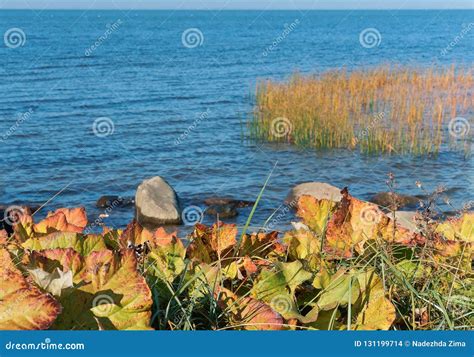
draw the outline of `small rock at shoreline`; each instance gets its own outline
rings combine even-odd
[[[382,207],[394,210],[407,207],[412,208],[417,208],[421,199],[417,197],[400,194],[392,192],[380,192],[373,196],[369,201]]]
[[[134,199],[129,197],[123,197],[115,195],[104,195],[99,198],[96,203],[96,207],[101,208],[109,208],[122,207],[126,207],[134,205]]]
[[[210,216],[219,216],[219,218],[230,218],[234,217],[238,215],[238,211],[236,209],[238,204],[234,203],[229,203],[227,204],[217,204],[211,205],[205,210],[205,214],[209,215]]]
[[[173,188],[162,177],[156,176],[145,180],[138,186],[135,197],[136,215],[136,219],[141,225],[149,227],[157,227],[163,225],[168,225],[181,224],[182,220],[181,215],[181,210],[178,197]]]
[[[341,190],[338,188],[329,184],[321,182],[306,182],[298,185],[292,188],[289,193],[285,200],[285,203],[290,205],[295,206],[300,196],[305,195],[309,195],[314,197],[319,200],[324,199],[332,200],[337,202],[341,200],[342,196],[340,192]]]
[[[256,201],[252,201],[240,200],[228,197],[221,197],[215,196],[217,197],[210,197],[204,200],[204,203],[208,206],[213,206],[234,205],[236,209],[237,208],[250,207],[254,205]]]

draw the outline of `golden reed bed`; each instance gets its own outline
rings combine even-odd
[[[472,68],[459,68],[437,69],[433,68],[415,69],[385,65],[370,69],[350,71],[344,70],[335,70],[312,76],[293,75],[288,81],[282,83],[269,80],[259,82],[256,91],[256,104],[252,119],[249,124],[252,138],[272,142],[288,142],[296,145],[320,149],[339,148],[356,149],[366,153],[409,153],[417,155],[436,154],[442,145],[448,145],[469,150],[470,127],[469,118],[473,111],[473,101],[474,81]]]

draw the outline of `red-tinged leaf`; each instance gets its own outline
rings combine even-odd
[[[247,297],[242,300],[241,305],[242,306],[239,312],[239,318],[244,330],[281,330],[283,326],[283,318],[268,305],[253,298]]]
[[[192,259],[208,263],[227,257],[233,249],[236,243],[237,228],[236,228],[235,224],[225,224],[220,222],[210,227],[205,226],[201,224],[196,224],[192,237],[192,241],[188,247],[187,252],[188,257]]]
[[[121,235],[119,239],[119,244],[122,249],[126,249],[133,246],[137,246],[145,243],[146,242],[151,241],[153,237],[153,233],[148,230],[144,228],[134,219],[128,224],[126,228]]]
[[[219,307],[228,315],[230,320],[229,323],[234,329],[253,330],[281,330],[283,326],[283,317],[275,311],[268,305],[254,298],[248,297],[244,297],[240,298],[235,294],[229,290],[219,286],[215,293],[215,295]]]
[[[44,294],[36,287],[29,283],[15,266],[10,257],[8,251],[4,249],[0,249],[0,310],[0,330],[32,330],[45,329],[49,328],[61,311],[61,307],[57,301],[48,294]]]
[[[81,271],[83,264],[80,254],[71,248],[57,248],[55,249],[48,249],[40,251],[33,251],[25,256],[25,263],[30,267],[39,268],[47,272],[52,272],[57,268],[61,268],[62,272],[72,271],[74,282],[79,282],[79,272]]]
[[[384,215],[376,205],[366,202],[361,201],[351,196],[345,188],[341,193],[342,197],[341,201],[338,205],[336,210],[327,225],[325,245],[324,250],[334,258],[350,258],[356,252],[361,254],[364,250],[364,244],[367,240],[376,238],[378,224]]]
[[[177,237],[177,232],[175,231],[170,233],[166,231],[163,227],[159,227],[153,234],[153,235],[152,239],[150,243],[152,247],[163,247],[170,246],[176,244],[182,244],[181,240]]]

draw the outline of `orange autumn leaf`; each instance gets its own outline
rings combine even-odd
[[[354,198],[348,193],[347,189],[341,190],[342,198],[327,225],[324,250],[334,258],[349,258],[353,255],[354,251],[363,252],[363,245],[365,241],[371,238],[376,227],[377,223],[378,210],[376,206],[371,204],[362,202]],[[367,219],[365,215],[377,218],[371,219]]]
[[[87,225],[88,221],[85,209],[84,207],[79,207],[75,208],[61,208],[55,211],[64,213],[65,216],[68,223],[69,224],[73,225],[80,228],[85,228]]]
[[[120,247],[124,249],[142,244],[153,239],[153,233],[143,227],[134,219],[130,222],[122,233],[119,238],[119,243]]]
[[[375,205],[371,203],[359,200],[351,196],[346,189],[341,192],[343,196],[334,213],[327,224],[326,235],[326,240],[324,250],[333,258],[348,258],[352,257],[354,253],[362,254],[364,251],[364,245],[368,240],[380,239],[387,242],[410,246],[423,244],[424,241],[422,237],[403,227],[398,224],[386,215]]]
[[[159,227],[153,234],[151,244],[158,247],[163,246],[169,246],[169,245],[182,243],[180,239],[177,236],[177,232],[175,231],[170,233],[166,231],[163,227]]]
[[[274,231],[268,233],[260,232],[251,234],[247,234],[243,236],[242,240],[239,246],[239,254],[251,256],[266,257],[273,252],[279,254],[283,253],[286,249],[278,240],[278,232]]]
[[[53,297],[40,291],[40,289],[33,285],[25,279],[20,271],[16,267],[12,261],[7,250],[0,249],[0,310],[0,330],[36,330],[49,328],[61,311],[61,306]]]
[[[66,208],[61,208],[53,212],[48,214],[46,218],[40,222],[34,225],[34,231],[38,233],[50,233],[55,231],[68,232],[72,232],[81,233],[84,229],[87,224],[87,217],[84,208],[80,207],[81,208],[74,208],[70,209]]]
[[[156,247],[165,246],[177,243],[177,241],[181,241],[177,237],[177,232],[173,232],[169,233],[163,227],[159,227],[156,231],[152,231],[142,226],[134,219],[128,224],[126,228],[122,233],[119,238],[119,244],[121,248],[128,248],[131,246],[135,246],[142,245],[146,243],[150,245],[151,248]]]
[[[208,263],[215,261],[220,258],[226,257],[233,249],[236,243],[237,228],[236,228],[235,224],[226,224],[220,222],[208,227],[202,224],[196,224],[195,229],[192,235],[192,241],[188,247],[187,252],[188,257]]]
[[[6,244],[7,242],[8,236],[8,232],[7,234],[6,230],[2,229],[1,231],[0,229],[0,245]]]
[[[302,219],[303,223],[307,225],[312,231],[318,234],[322,234],[330,217],[331,217],[336,207],[337,203],[333,201],[325,199],[318,200],[314,196],[306,195],[302,195],[298,200],[297,206],[297,210],[296,215]]]
[[[256,273],[257,273],[258,269],[257,265],[254,263],[250,257],[246,256],[243,260],[243,267],[246,273],[247,278],[248,277],[251,276]]]

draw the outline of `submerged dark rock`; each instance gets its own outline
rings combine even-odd
[[[415,208],[419,207],[419,203],[422,199],[419,197],[400,194],[392,192],[380,192],[373,196],[369,201],[378,205],[384,208],[395,210],[403,208]]]
[[[210,206],[205,210],[205,214],[207,215],[214,216],[219,216],[219,218],[230,218],[234,217],[238,215],[237,207],[237,203],[235,201],[234,203],[224,204],[219,204],[221,205],[215,204]]]
[[[213,206],[234,205],[236,209],[237,208],[252,207],[255,203],[255,201],[253,201],[241,200],[229,197],[222,197],[216,196],[214,197],[210,197],[204,200],[204,203],[208,206]]]
[[[104,195],[99,198],[96,203],[96,207],[101,208],[107,208],[126,207],[133,206],[135,202],[133,198],[129,197],[123,197],[115,195]]]
[[[242,200],[229,197],[213,196],[215,197],[210,197],[204,200],[204,203],[209,207],[205,210],[205,214],[211,216],[219,216],[219,218],[230,218],[234,217],[238,215],[238,208],[251,207],[255,204],[255,201]]]

